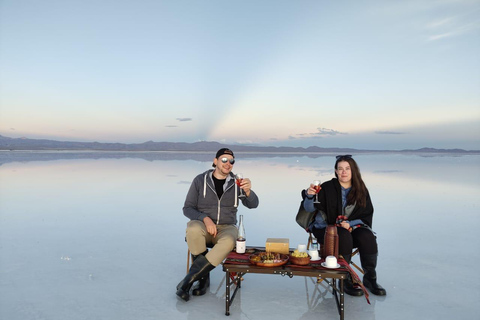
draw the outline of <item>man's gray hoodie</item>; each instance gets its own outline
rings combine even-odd
[[[231,173],[227,177],[224,186],[224,192],[220,200],[218,198],[212,176],[214,170],[211,169],[195,177],[187,194],[183,210],[185,216],[192,220],[198,220],[202,221],[206,216],[210,217],[215,224],[231,224],[235,225],[237,222],[236,216],[238,204],[239,187],[235,183],[234,175]],[[256,194],[250,189],[250,195],[246,198],[240,199],[246,208],[255,208],[259,205],[259,200]]]

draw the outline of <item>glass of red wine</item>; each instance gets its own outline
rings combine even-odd
[[[318,194],[320,190],[321,181],[319,180],[315,180],[311,183],[314,185],[314,188],[316,192],[314,203],[321,203],[318,200]]]
[[[243,180],[243,178],[244,178],[242,173],[237,173],[235,176],[236,184],[240,187],[240,186]],[[246,197],[243,192],[243,189],[240,188],[240,194],[239,197],[239,198],[243,198]]]

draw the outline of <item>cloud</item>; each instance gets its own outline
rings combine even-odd
[[[347,134],[348,133],[341,132],[336,130],[325,128],[317,128],[318,132],[314,134],[320,136],[327,136],[325,135],[331,136]]]
[[[429,41],[433,41],[438,40],[440,39],[449,37],[454,36],[454,33],[450,32],[445,33],[436,35],[429,36],[427,40]]]
[[[406,132],[402,132],[388,131],[375,131],[375,134],[381,134],[396,135],[406,134]]]
[[[319,127],[317,132],[309,133],[299,133],[294,135],[290,135],[288,138],[289,140],[302,139],[320,139],[327,136],[345,135],[349,134],[348,133],[335,130],[334,129],[322,128]]]
[[[425,26],[429,29],[433,29],[444,26],[445,25],[449,24],[453,21],[454,17],[450,17],[435,21],[434,21],[426,25],[428,26]]]
[[[192,118],[176,118],[177,121],[183,122],[192,121]],[[167,125],[164,127],[171,128],[176,128],[179,126],[175,125]]]
[[[405,171],[401,170],[376,170],[372,172],[376,173],[402,173]]]
[[[434,41],[446,38],[460,36],[464,34],[475,30],[480,28],[480,24],[476,16],[475,9],[473,13],[470,12],[466,14],[455,16],[453,16],[435,20],[427,24],[426,27],[431,33],[431,35],[427,37],[427,41]]]
[[[15,131],[15,128],[11,127],[10,130]]]

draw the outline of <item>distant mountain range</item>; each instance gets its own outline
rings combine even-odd
[[[109,151],[124,152],[170,151],[187,152],[214,152],[223,147],[230,147],[236,152],[287,153],[343,153],[378,152],[404,152],[427,153],[468,153],[479,154],[480,150],[446,149],[424,148],[419,149],[393,150],[368,150],[348,148],[325,148],[313,146],[307,148],[299,147],[283,147],[261,146],[235,145],[226,145],[216,142],[204,141],[192,143],[178,142],[159,142],[149,141],[142,143],[135,143],[131,144],[117,143],[81,142],[61,141],[42,139],[14,138],[6,137],[0,135],[0,150],[13,151],[29,150],[36,151]]]

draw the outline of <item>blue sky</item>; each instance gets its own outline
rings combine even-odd
[[[270,1],[137,1],[1,0],[0,8],[0,134],[11,137],[47,138],[65,140],[136,143],[150,140],[188,142],[207,140],[233,144],[240,143],[279,146],[295,146],[348,147],[366,149],[397,149],[426,147],[480,149],[480,0]]]

